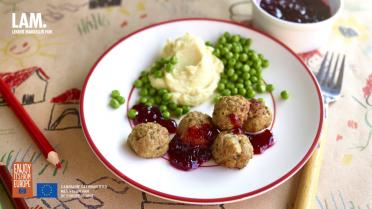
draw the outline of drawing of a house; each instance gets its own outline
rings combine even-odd
[[[45,100],[49,77],[45,73],[40,67],[31,67],[29,68],[23,69],[19,71],[13,72],[0,73],[0,78],[4,80],[6,84],[8,84],[19,101],[24,105],[39,103],[44,102]],[[0,93],[0,106],[5,106],[6,103]]]
[[[81,128],[81,125],[79,115],[79,108],[80,90],[75,88],[68,90],[61,94],[51,99],[51,103],[53,103],[48,124],[47,130],[63,130],[70,129]]]

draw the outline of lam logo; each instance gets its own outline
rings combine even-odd
[[[15,28],[25,28],[29,29],[40,28],[45,28],[48,26],[45,24],[43,24],[42,15],[41,13],[28,13],[30,15],[27,15],[27,13],[22,13],[21,14],[18,24],[17,22],[17,18],[16,13],[12,13],[12,27]]]
[[[46,30],[47,26],[43,21],[42,14],[40,13],[35,13],[29,12],[31,13],[20,13],[20,15],[18,18],[17,13],[12,13],[11,19],[12,25],[12,33],[15,34],[48,34],[52,33],[52,30],[47,29]]]

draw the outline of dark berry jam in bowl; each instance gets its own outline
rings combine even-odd
[[[252,0],[252,19],[251,21],[253,26],[273,36],[281,41],[295,52],[298,53],[302,53],[314,50],[320,48],[327,42],[335,21],[339,15],[342,7],[342,0],[261,0]]]

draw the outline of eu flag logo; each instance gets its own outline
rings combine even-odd
[[[37,183],[37,198],[57,198],[58,196],[58,187],[57,183]]]
[[[26,194],[27,191],[26,188],[23,187],[19,188],[19,192],[18,190],[19,194]]]

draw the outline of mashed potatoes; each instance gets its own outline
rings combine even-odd
[[[220,74],[223,70],[223,63],[216,57],[212,53],[213,49],[205,45],[201,39],[187,33],[182,37],[178,38],[175,40],[168,40],[163,50],[162,55],[164,57],[176,56],[177,60],[177,63],[174,67],[172,72],[166,73],[164,77],[160,78],[157,78],[150,76],[151,85],[156,88],[166,88],[172,93],[172,100],[178,104],[194,106],[202,103],[209,99],[213,94],[217,86],[220,79]]]

